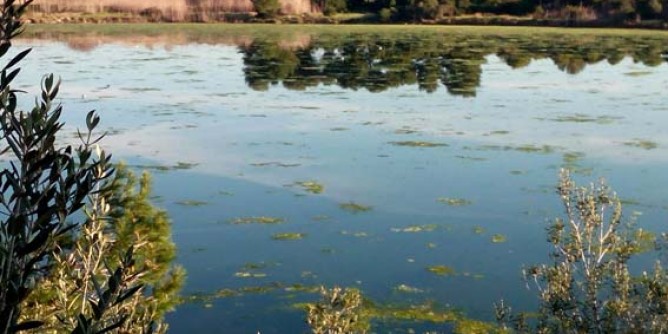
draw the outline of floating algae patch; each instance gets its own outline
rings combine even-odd
[[[652,141],[641,139],[634,139],[634,140],[627,142],[622,143],[627,146],[639,148],[647,150],[655,149],[659,146],[658,145],[657,143]]]
[[[526,144],[528,145],[523,145],[515,147],[512,149],[519,152],[532,153],[548,154],[554,152],[554,147],[548,145],[536,146],[538,145]]]
[[[581,159],[585,157],[585,154],[582,152],[568,152],[564,153],[562,158],[565,165],[574,165],[578,163]]]
[[[216,299],[230,298],[235,297],[241,297],[247,295],[252,295],[265,294],[280,291],[291,293],[295,292],[314,293],[318,291],[318,287],[314,286],[309,286],[297,283],[293,284],[287,284],[280,282],[273,282],[267,285],[249,286],[241,287],[237,289],[224,288],[211,293],[195,293],[182,297],[182,301],[188,303],[199,303],[208,304],[212,302]]]
[[[262,278],[267,277],[267,274],[263,273],[246,271],[235,272],[234,276],[240,278]]]
[[[507,237],[501,234],[494,234],[491,238],[492,243],[503,243],[507,241]]]
[[[549,154],[554,152],[556,148],[552,146],[548,145],[544,145],[540,146],[531,144],[524,144],[526,145],[515,146],[507,145],[503,146],[499,145],[482,145],[474,147],[465,146],[462,148],[466,150],[485,151],[514,151],[526,153],[532,153]]]
[[[244,264],[242,268],[242,270],[246,271],[264,269],[266,268],[270,265],[264,262],[255,263],[253,262],[249,262],[245,264]]]
[[[472,202],[468,200],[460,198],[441,197],[436,200],[437,202],[445,204],[449,206],[464,206],[472,204]]]
[[[488,135],[506,135],[510,134],[510,131],[504,130],[496,130],[488,133]]]
[[[321,184],[316,181],[298,181],[294,183],[294,184],[300,187],[304,190],[310,193],[315,194],[320,194],[324,192],[325,187]]]
[[[198,165],[198,163],[177,162],[177,164],[175,165],[129,165],[129,167],[138,169],[142,169],[158,171],[182,170],[190,169]]]
[[[285,233],[277,233],[273,234],[271,238],[274,240],[298,240],[303,239],[306,235],[305,233],[287,232]]]
[[[349,130],[349,128],[343,127],[335,127],[328,129],[333,132],[338,132],[345,131]]]
[[[366,212],[372,210],[372,206],[368,206],[357,203],[350,201],[352,202],[343,203],[339,204],[339,208],[345,211],[347,211],[353,213],[357,213]]]
[[[430,266],[425,269],[430,272],[439,276],[451,276],[456,274],[455,270],[453,268],[443,265],[433,265],[435,266]]]
[[[341,233],[341,235],[347,235],[352,236],[358,238],[364,238],[369,236],[370,235],[366,232],[362,231],[356,231],[358,232],[352,231],[343,230],[339,233]]]
[[[628,72],[624,73],[624,75],[632,77],[638,77],[652,74],[654,72],[648,71],[630,71],[632,72]]]
[[[186,170],[191,169],[200,164],[196,163],[180,162],[177,162],[177,164],[171,167],[171,169],[176,170]]]
[[[453,333],[456,334],[477,334],[500,333],[507,333],[509,332],[499,328],[492,323],[469,319],[463,318],[463,317],[455,322],[455,327]]]
[[[548,119],[555,122],[580,123],[593,123],[603,125],[612,123],[617,120],[621,119],[621,117],[617,117],[607,116],[606,115],[593,117],[585,114],[576,113],[571,115],[562,115],[555,118]]]
[[[440,309],[432,303],[428,303],[417,305],[400,306],[398,305],[376,305],[369,301],[366,301],[362,312],[369,318],[373,320],[378,320],[388,322],[400,322],[404,321],[417,322],[426,322],[439,323],[454,322],[460,320],[463,316],[459,311],[451,309]]]
[[[403,293],[420,293],[424,292],[424,290],[414,287],[405,284],[401,284],[393,288],[395,291]]]
[[[311,218],[312,221],[320,222],[324,221],[328,221],[332,218],[326,215],[316,215]]]
[[[121,91],[138,92],[152,92],[161,91],[161,89],[160,88],[150,87],[124,87],[120,88]]]
[[[194,207],[198,207],[208,205],[209,203],[205,201],[193,200],[182,200],[184,201],[180,201],[176,202],[176,204],[184,206]]]
[[[479,226],[474,226],[473,229],[473,233],[477,234],[481,234],[485,233],[485,229],[483,227]]]
[[[253,216],[251,217],[243,217],[235,218],[230,222],[233,224],[277,224],[285,222],[283,218],[267,216]]]
[[[483,157],[465,156],[461,155],[457,155],[456,158],[464,160],[473,161],[485,161],[488,159]]]
[[[168,171],[172,168],[170,166],[162,165],[129,165],[129,167],[139,169],[145,170],[162,171]]]
[[[403,127],[401,127],[401,128],[394,131],[395,134],[414,134],[419,132],[420,131],[413,128],[405,126]]]
[[[461,311],[448,307],[443,307],[431,302],[427,302],[419,304],[409,304],[377,303],[364,297],[362,305],[352,310],[357,318],[359,328],[365,328],[374,327],[380,324],[381,328],[386,328],[382,332],[389,332],[386,327],[398,324],[431,323],[433,324],[452,323],[457,334],[492,334],[509,333],[501,328],[492,323],[487,323],[470,319]],[[307,311],[315,305],[311,303],[294,303],[291,308]],[[408,333],[415,333],[410,329]]]
[[[429,148],[440,147],[444,147],[448,146],[447,144],[443,143],[436,142],[418,141],[394,141],[389,143],[392,145],[406,147],[420,147]]]
[[[590,175],[594,168],[589,167],[585,167],[581,166],[580,162],[585,156],[585,154],[581,152],[565,152],[562,157],[563,162],[562,167],[567,169],[576,174],[586,175]]]
[[[290,168],[302,166],[301,165],[300,163],[292,163],[272,162],[262,162],[260,163],[251,163],[250,165],[254,167],[273,167]]]
[[[438,226],[435,224],[428,224],[424,225],[413,225],[401,228],[391,228],[390,231],[395,232],[411,233],[424,232],[431,232],[435,230]]]

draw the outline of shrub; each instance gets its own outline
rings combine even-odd
[[[75,327],[78,313],[86,315],[91,310],[85,306],[87,291],[94,288],[80,283],[90,281],[89,277],[104,277],[108,272],[105,264],[118,262],[125,249],[132,247],[135,264],[126,271],[134,284],[142,285],[146,293],[129,296],[125,301],[110,309],[110,314],[126,314],[125,320],[116,330],[122,334],[143,333],[147,324],[151,324],[154,333],[165,333],[168,327],[162,323],[163,315],[172,309],[178,300],[177,295],[182,285],[185,273],[183,269],[170,265],[175,256],[175,246],[171,240],[171,227],[165,212],[155,209],[148,199],[150,192],[150,177],[146,172],[142,176],[137,190],[137,178],[121,164],[107,188],[112,189],[105,198],[95,202],[108,204],[104,219],[88,219],[70,242],[61,243],[59,252],[54,255],[51,274],[42,281],[25,303],[23,319],[40,319],[44,324],[39,330],[48,330],[53,333],[68,333]]]
[[[264,18],[272,18],[276,17],[279,13],[281,8],[280,2],[277,0],[252,0],[253,5],[255,10],[258,14],[259,17]]]
[[[393,14],[393,13],[392,9],[388,8],[382,8],[379,12],[379,17],[380,21],[386,23],[391,21]]]
[[[367,332],[369,325],[368,321],[365,322],[362,310],[362,296],[359,290],[348,288],[344,290],[338,286],[328,290],[321,286],[320,291],[322,296],[322,300],[315,304],[308,305],[307,322],[311,329],[313,334],[362,334]]]
[[[532,331],[524,315],[512,316],[509,309],[502,304],[497,305],[497,318],[505,327],[509,322],[519,333],[662,333],[668,330],[668,277],[657,261],[653,273],[644,272],[639,276],[632,276],[629,270],[629,262],[634,255],[651,250],[654,245],[652,235],[640,229],[635,229],[633,219],[623,221],[621,200],[602,182],[586,187],[577,187],[566,171],[562,171],[558,192],[564,205],[565,217],[554,221],[548,229],[548,241],[553,245],[552,264],[532,267],[525,271],[525,275],[539,290],[540,306],[535,327]]]
[[[16,66],[31,50],[24,50],[13,57],[0,72],[0,139],[6,144],[0,153],[8,162],[0,173],[0,296],[0,333],[5,334],[28,330],[86,334],[114,332],[135,333],[152,333],[162,329],[156,322],[168,307],[164,298],[173,295],[183,271],[176,270],[170,275],[149,259],[154,255],[165,260],[173,258],[173,244],[169,241],[160,243],[148,233],[142,234],[139,224],[123,229],[123,220],[132,209],[164,232],[165,224],[159,213],[149,210],[134,210],[138,207],[146,208],[146,188],[138,196],[127,189],[134,188],[131,176],[115,175],[109,156],[97,145],[102,138],[93,134],[100,120],[92,110],[86,117],[86,131],[79,134],[80,146],[59,146],[59,134],[64,125],[59,121],[63,106],[55,105],[60,85],[53,75],[47,75],[42,82],[40,97],[30,111],[19,110],[17,100],[20,92],[10,86],[20,69]],[[21,32],[21,16],[32,0],[2,0],[0,18],[0,59],[10,50],[12,39]],[[151,287],[151,295],[143,294],[147,284]],[[78,219],[84,219],[82,224],[71,223]],[[136,259],[141,259],[143,265],[137,265]]]

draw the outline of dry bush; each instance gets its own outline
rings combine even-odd
[[[512,316],[509,309],[501,303],[497,308],[497,318],[504,326],[508,321],[519,333],[593,333],[597,334],[634,333],[666,333],[668,329],[668,276],[657,261],[653,272],[644,272],[637,276],[633,275],[629,268],[629,261],[638,254],[652,251],[655,245],[652,233],[635,228],[634,218],[625,219],[622,213],[621,200],[602,182],[585,187],[577,187],[567,172],[563,170],[558,190],[566,213],[564,219],[556,219],[548,229],[548,241],[553,245],[552,264],[532,267],[525,271],[526,278],[532,282],[539,292],[540,306],[535,324],[529,324],[526,315]]]
[[[328,290],[321,286],[320,291],[322,296],[322,300],[315,304],[308,305],[307,321],[313,334],[362,334],[367,332],[369,325],[365,319],[361,311],[362,303],[362,296],[359,290],[355,289],[344,289],[337,287]]]

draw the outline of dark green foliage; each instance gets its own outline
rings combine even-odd
[[[252,0],[253,6],[259,17],[264,18],[271,18],[276,17],[280,13],[281,7],[279,0]]]
[[[101,138],[92,135],[100,119],[92,110],[86,118],[86,131],[78,134],[82,143],[78,146],[58,146],[58,135],[63,126],[59,119],[63,108],[55,103],[61,83],[50,74],[43,79],[40,96],[30,111],[19,110],[17,100],[19,92],[10,87],[19,70],[16,65],[31,51],[26,49],[10,59],[2,69],[0,76],[0,138],[4,144],[0,153],[9,162],[0,173],[0,211],[2,218],[0,222],[0,333],[4,334],[27,330],[37,330],[44,324],[43,319],[25,319],[25,303],[31,295],[50,275],[58,258],[67,255],[73,238],[77,238],[79,225],[71,222],[76,213],[84,211],[86,218],[84,227],[97,220],[103,220],[104,202],[95,202],[111,194],[108,180],[113,174],[109,157],[96,145]],[[71,333],[106,333],[122,326],[128,314],[111,311],[124,303],[143,288],[133,280],[130,270],[134,265],[134,245],[128,245],[117,261],[104,262],[105,276],[88,276],[82,281],[75,283],[93,287],[84,293],[83,310],[76,319],[70,319],[77,324]],[[5,57],[11,46],[11,40],[21,32],[21,16],[32,0],[3,0],[0,17],[0,57]],[[145,324],[136,324],[140,329]]]
[[[323,13],[326,15],[331,15],[339,13],[342,13],[347,11],[347,4],[346,0],[327,0],[324,7],[323,8]]]
[[[379,22],[397,21],[402,22],[421,22],[427,20],[436,20],[467,13],[477,13],[522,16],[531,15],[536,19],[553,21],[553,24],[568,25],[591,24],[599,25],[622,24],[638,24],[643,20],[668,19],[668,11],[665,7],[666,0],[492,0],[388,0],[366,1],[346,0],[346,7],[352,11],[377,13]],[[329,7],[322,6],[326,13]]]
[[[158,209],[150,202],[151,186],[151,179],[149,174],[144,172],[139,180],[123,165],[118,165],[116,172],[110,204],[113,209],[110,214],[111,220],[108,229],[115,242],[110,254],[119,254],[122,250],[135,245],[142,245],[135,253],[135,259],[142,269],[143,275],[140,282],[151,289],[151,294],[156,304],[156,311],[155,318],[159,319],[168,311],[172,310],[178,300],[178,293],[182,287],[186,272],[180,267],[176,267],[172,265],[176,255],[176,247],[171,238],[171,223],[166,212]]]

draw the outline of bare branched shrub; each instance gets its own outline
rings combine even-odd
[[[344,290],[339,287],[328,289],[321,287],[322,301],[308,306],[307,321],[311,329],[313,334],[362,334],[367,332],[368,328],[368,322],[363,319],[363,315],[361,311],[362,305],[362,296],[359,290],[348,288]]]
[[[554,247],[551,257],[554,264],[536,266],[525,270],[525,275],[538,290],[541,303],[535,330],[531,331],[525,316],[513,317],[507,307],[502,304],[497,305],[497,319],[504,324],[511,321],[518,332],[557,333],[665,333],[668,329],[668,278],[658,262],[652,274],[644,272],[639,276],[632,276],[629,270],[629,260],[640,252],[649,250],[651,241],[648,233],[634,227],[633,219],[624,222],[621,200],[602,182],[585,187],[577,187],[567,171],[562,171],[558,192],[564,205],[565,218],[555,220],[548,229],[548,240]]]

